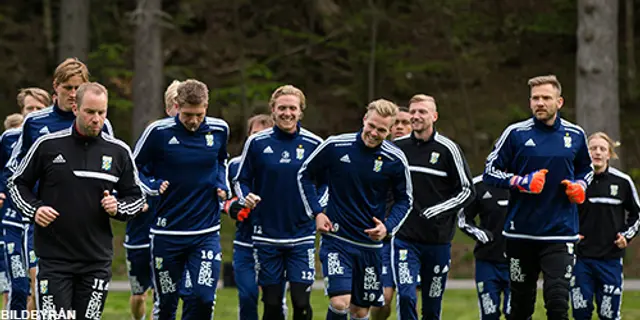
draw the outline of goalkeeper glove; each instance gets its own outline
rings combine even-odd
[[[510,184],[513,187],[517,189],[521,192],[526,193],[538,194],[542,192],[546,179],[545,175],[549,171],[546,169],[542,169],[528,174],[523,177],[519,176],[515,176],[511,179]]]
[[[561,183],[567,187],[565,191],[571,203],[581,204],[585,201],[586,193],[586,185],[583,181],[579,181],[575,182],[570,180],[565,179]]]

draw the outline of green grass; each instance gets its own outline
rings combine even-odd
[[[474,290],[447,290],[444,296],[443,319],[470,320],[478,320],[478,310],[476,294]],[[237,319],[237,291],[233,288],[226,288],[218,291],[215,313],[215,319]],[[129,294],[120,292],[114,293],[109,293],[105,309],[103,315],[103,320],[116,320],[129,319],[129,308],[128,304]],[[634,291],[624,292],[623,307],[622,315],[624,319],[640,319],[640,292]],[[314,315],[314,319],[325,319],[328,301],[321,290],[313,290],[311,299]],[[535,313],[533,319],[546,319],[543,306],[541,293],[539,290]],[[151,310],[151,298],[149,295],[147,310]],[[390,319],[397,319],[395,315],[395,308]],[[288,319],[292,319],[291,306]]]

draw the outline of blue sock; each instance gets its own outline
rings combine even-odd
[[[347,320],[348,309],[346,310],[338,310],[333,308],[331,304],[329,304],[326,320]]]

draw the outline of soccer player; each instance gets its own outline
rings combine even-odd
[[[147,198],[149,206],[146,213],[142,214],[127,222],[124,246],[126,249],[126,260],[131,291],[130,303],[131,311],[134,320],[138,320],[145,319],[146,312],[145,308],[146,292],[152,288],[152,284],[153,278],[152,274],[151,255],[149,241],[149,232],[153,219],[153,211],[157,207],[160,197],[156,196]],[[165,112],[168,117],[175,117],[178,112],[176,105],[177,89],[181,82],[174,80],[167,88],[164,95],[165,101]],[[183,283],[180,286],[181,290],[185,284]]]
[[[505,246],[504,238],[501,233],[507,213],[508,197],[508,190],[487,185],[482,180],[482,174],[473,179],[476,192],[474,201],[462,211],[458,212],[458,227],[465,233],[477,242],[474,250],[475,262],[475,277],[481,320],[499,320],[501,315],[500,308],[502,295],[503,312],[508,320],[510,315],[509,301],[510,297],[509,282],[509,268],[507,260],[504,256]],[[480,225],[476,224],[475,219],[479,215]]]
[[[99,83],[84,83],[77,89],[77,104],[72,105],[76,119],[69,128],[38,138],[18,167],[8,183],[12,200],[23,215],[36,223],[35,234],[35,249],[38,257],[37,292],[39,311],[47,314],[73,310],[83,319],[100,319],[108,292],[113,254],[110,218],[124,221],[131,218],[141,210],[145,201],[130,149],[125,143],[102,132],[107,113],[108,91]],[[113,190],[118,191],[118,199],[109,193]],[[37,194],[32,191],[39,181]]]
[[[282,283],[286,281],[290,283],[291,298],[293,307],[294,320],[312,319],[312,311],[310,303],[310,288],[315,279],[315,226],[305,213],[305,205],[298,192],[297,173],[302,164],[322,142],[321,138],[301,127],[299,122],[306,107],[306,99],[302,90],[290,85],[278,87],[273,93],[269,103],[275,123],[274,127],[251,136],[245,144],[234,185],[241,204],[253,210],[250,215],[253,227],[252,238],[259,268],[258,281],[263,293],[264,311],[263,319],[270,320],[283,319],[282,303],[283,299]],[[320,191],[326,194],[326,187],[322,187]]]
[[[208,89],[204,83],[191,79],[183,82],[178,86],[177,95],[178,114],[174,117],[155,121],[145,129],[136,145],[134,154],[137,166],[143,176],[144,188],[148,194],[162,197],[155,209],[150,234],[156,303],[153,316],[160,320],[174,319],[179,298],[179,285],[186,268],[191,280],[190,295],[184,296],[183,319],[211,319],[221,261],[221,251],[219,234],[220,224],[219,200],[226,200],[229,193],[226,165],[229,129],[227,123],[220,119],[206,116],[209,98]]]
[[[35,253],[33,249],[33,241],[29,242],[30,246],[24,247],[27,243],[24,237],[30,235],[24,231],[29,229],[29,225],[23,219],[10,199],[5,199],[6,203],[0,211],[2,219],[3,238],[5,245],[2,249],[3,258],[6,262],[10,288],[9,293],[10,298],[4,306],[8,310],[31,310],[35,309],[34,297],[32,293],[35,283]],[[17,103],[20,109],[20,121],[15,128],[5,131],[0,139],[0,168],[4,169],[22,132],[22,121],[28,114],[42,109],[51,104],[51,97],[46,91],[38,88],[24,88],[17,94]],[[6,181],[2,180],[0,184],[0,203],[6,196]]]
[[[323,233],[320,252],[327,293],[330,298],[327,320],[347,319],[349,312],[352,319],[368,319],[369,307],[380,306],[384,303],[383,290],[380,281],[382,270],[381,256],[382,240],[388,234],[392,236],[404,222],[412,205],[412,186],[407,160],[400,149],[386,139],[398,113],[398,106],[381,98],[370,103],[363,119],[363,128],[358,132],[329,137],[305,162],[298,173],[300,192],[309,218],[315,219],[317,230]],[[323,178],[328,179],[329,191],[329,201],[326,210],[319,204],[319,197],[312,181]],[[387,196],[390,191],[393,195],[393,203],[389,216],[385,220]]]
[[[24,116],[20,113],[15,113],[7,116],[4,121],[4,127],[5,131],[11,129],[20,128],[24,120]]]
[[[399,111],[394,124],[391,129],[391,140],[396,139],[409,134],[412,132],[411,121],[411,115],[407,107],[399,107]]]
[[[595,171],[594,180],[587,190],[586,201],[579,206],[580,234],[581,239],[576,248],[577,260],[573,271],[575,278],[571,280],[572,287],[571,291],[574,320],[592,319],[593,301],[595,296],[599,319],[621,319],[620,309],[622,301],[623,287],[623,258],[628,244],[637,234],[640,223],[640,202],[634,181],[627,175],[609,165],[609,160],[617,157],[614,149],[616,145],[606,133],[596,132],[589,137],[588,144]]]
[[[475,196],[469,168],[460,147],[448,138],[436,131],[434,124],[438,118],[436,103],[433,97],[418,93],[409,100],[409,109],[411,116],[412,133],[395,140],[396,145],[403,151],[408,160],[413,187],[413,208],[406,221],[398,231],[393,241],[392,266],[398,293],[399,316],[403,319],[418,319],[416,290],[418,274],[421,278],[422,296],[422,315],[424,319],[440,319],[442,299],[450,266],[451,256],[451,244],[455,231],[457,212],[471,202]]]
[[[528,82],[530,89],[530,108],[533,114],[532,118],[508,126],[497,141],[493,150],[487,158],[483,181],[490,185],[510,190],[508,213],[502,233],[506,238],[506,253],[509,263],[511,298],[511,318],[516,319],[527,319],[533,315],[536,295],[536,284],[539,274],[543,273],[543,295],[548,319],[568,319],[569,282],[574,261],[574,244],[578,239],[578,214],[577,205],[584,201],[586,187],[594,177],[585,134],[581,127],[560,118],[558,111],[563,105],[560,82],[554,75],[531,78]]]
[[[253,228],[251,222],[251,216],[244,216],[240,211],[245,207],[240,205],[238,199],[235,197],[225,203],[225,211],[232,219],[236,220],[236,229],[235,238],[233,242],[233,258],[234,278],[238,289],[239,307],[239,319],[258,320],[258,307],[259,288],[256,282],[256,263],[254,257],[254,253],[253,242],[251,238],[253,234]],[[270,128],[274,126],[274,121],[271,115],[260,114],[252,117],[247,121],[248,136],[251,136],[259,132]],[[231,159],[228,166],[229,176],[232,179],[237,173],[241,158],[242,157],[238,156]],[[286,309],[286,303],[282,306]],[[285,314],[287,310],[282,310]]]

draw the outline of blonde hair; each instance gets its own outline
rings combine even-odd
[[[382,117],[391,117],[396,118],[398,111],[398,106],[394,103],[388,100],[383,99],[379,99],[373,101],[368,104],[367,109],[367,115],[374,111]]]
[[[53,75],[54,83],[58,85],[63,83],[67,81],[74,76],[80,75],[84,83],[85,82],[89,81],[89,73],[88,69],[85,64],[76,58],[68,58],[58,65]]]
[[[17,103],[21,111],[23,110],[25,106],[24,102],[25,102],[26,97],[30,96],[32,97],[46,106],[52,105],[52,98],[48,92],[44,90],[39,88],[32,87],[30,88],[25,88],[20,90],[17,96]]]
[[[300,108],[303,112],[306,107],[306,98],[303,92],[298,88],[292,85],[285,85],[277,88],[272,94],[269,103],[269,107],[272,108],[275,106],[275,102],[278,97],[286,95],[292,95],[298,97],[300,101]]]
[[[409,101],[409,107],[412,103],[425,102],[431,102],[433,106],[433,111],[437,113],[437,110],[436,101],[434,97],[429,95],[423,94],[415,94]]]
[[[609,137],[606,133],[600,131],[592,134],[588,137],[588,141],[589,143],[592,139],[599,138],[605,140],[607,143],[609,148],[609,152],[610,158],[614,159],[618,159],[618,156],[615,151],[615,148],[620,146],[622,144],[618,141],[615,141]]]
[[[76,101],[79,110],[82,105],[83,100],[86,93],[89,92],[95,95],[105,95],[108,99],[108,91],[104,86],[97,82],[87,82],[80,85],[76,93]]]
[[[539,76],[529,79],[527,83],[531,88],[537,86],[548,84],[550,84],[555,88],[558,90],[558,95],[562,95],[562,89],[561,85],[559,81],[555,75],[547,75],[543,76]]]
[[[274,121],[272,117],[269,115],[263,114],[259,114],[249,118],[247,122],[247,134],[249,135],[254,125],[258,124],[264,127],[271,127],[274,125]]]
[[[209,92],[207,86],[203,83],[197,80],[193,79],[188,79],[179,84],[177,91],[176,102],[179,107],[183,107],[188,104],[194,106],[202,104],[208,105],[209,96]]]
[[[15,113],[7,116],[4,121],[4,126],[5,130],[7,130],[13,128],[17,128],[21,126],[24,119],[23,115],[19,113]]]
[[[177,94],[177,90],[181,82],[177,80],[174,80],[167,88],[164,94],[165,109],[167,110],[171,109],[176,102]]]

